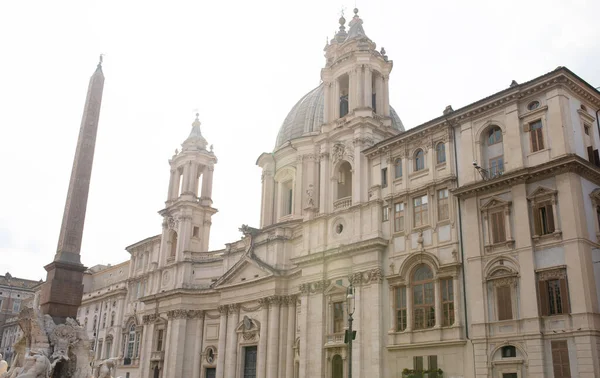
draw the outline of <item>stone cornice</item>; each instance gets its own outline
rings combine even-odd
[[[572,172],[577,174],[600,186],[600,169],[577,155],[569,154],[564,156],[536,166],[523,168],[513,171],[509,171],[499,177],[489,180],[482,180],[451,190],[454,195],[460,198],[467,198],[478,194],[479,193],[494,190],[505,187],[534,180],[538,180],[542,178],[568,172]]]
[[[368,156],[377,156],[384,147],[388,148],[393,145],[404,143],[407,137],[418,136],[429,128],[442,126],[451,126],[485,114],[534,95],[540,91],[559,86],[566,87],[574,93],[583,98],[596,108],[600,108],[600,94],[591,86],[565,67],[559,67],[558,69],[519,85],[505,89],[452,112],[433,119],[396,136],[378,143],[363,152]]]
[[[338,247],[326,250],[322,252],[313,253],[308,255],[297,257],[292,259],[293,262],[298,265],[308,265],[320,262],[339,255],[339,254],[354,253],[372,249],[384,250],[388,246],[388,242],[384,239],[379,237],[347,245],[342,245]]]

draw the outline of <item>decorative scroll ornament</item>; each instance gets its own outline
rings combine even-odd
[[[203,311],[201,310],[188,310],[178,309],[176,310],[172,310],[167,312],[167,315],[168,319],[190,319],[199,318],[203,316]]]
[[[543,281],[554,279],[565,279],[566,277],[566,271],[563,269],[554,269],[556,270],[551,270],[539,272],[538,275],[538,280]]]
[[[176,231],[178,227],[179,220],[173,217],[168,217],[167,220],[167,225],[169,230],[173,230]]]
[[[354,153],[352,148],[342,142],[336,142],[333,147],[332,152],[332,161],[334,165],[341,160],[353,161],[354,157]]]

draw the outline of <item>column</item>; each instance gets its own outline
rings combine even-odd
[[[510,218],[510,208],[508,207],[506,207],[504,212],[505,216],[506,239],[508,241],[509,241],[513,240],[511,231]]]
[[[555,230],[554,233],[561,233],[558,221],[557,210],[556,202],[556,198],[554,195],[551,200],[552,207],[553,213],[553,218]]]
[[[164,355],[163,374],[164,377],[168,377],[167,372],[168,374],[168,368],[171,363],[171,354],[175,354],[173,352],[172,339],[173,341],[172,334],[172,322],[169,318],[166,329],[166,334],[164,337],[165,353]]]
[[[212,197],[212,186],[214,170],[214,166],[206,166],[203,172],[203,176],[202,189],[201,198],[211,199]]]
[[[333,109],[333,116],[334,120],[340,118],[340,90],[338,80],[336,80],[338,79],[334,80],[333,95],[333,99],[332,103]]]
[[[396,316],[396,309],[395,294],[398,287],[395,287],[390,285],[389,288],[389,309],[390,327],[389,332],[396,332],[397,327],[396,326],[397,317]]]
[[[237,346],[238,346],[236,327],[238,323],[239,319],[239,304],[230,304],[228,310],[229,315],[227,335],[228,337],[226,349],[227,349],[226,356],[226,377],[236,377]]]
[[[260,318],[261,326],[259,338],[258,348],[257,355],[257,378],[266,378],[267,345],[268,329],[268,301],[264,298],[259,299],[259,303],[262,307],[261,308]]]
[[[225,378],[224,369],[225,371],[225,362],[226,354],[225,350],[226,344],[226,338],[227,316],[228,306],[219,306],[220,316],[219,336],[217,360],[216,377],[219,378]]]
[[[269,298],[269,318],[268,322],[269,330],[268,334],[267,357],[267,378],[277,378],[279,357],[278,355],[279,315],[279,310],[281,298],[277,296],[273,296]]]
[[[329,158],[327,153],[320,153],[320,178],[319,183],[320,187],[319,192],[319,213],[324,214],[326,211],[326,197],[328,190],[328,186],[330,182],[328,175],[329,168],[328,159]]]
[[[304,165],[302,156],[298,156],[297,160],[296,173],[296,177],[294,181],[295,186],[293,196],[294,197],[293,202],[294,207],[293,212],[295,216],[300,216],[302,213],[303,183],[304,179],[303,174],[303,167]]]
[[[295,340],[295,328],[296,308],[296,304],[297,300],[296,296],[293,295],[288,297],[288,309],[287,329],[286,350],[286,362],[285,377],[293,377],[294,367],[294,352],[293,348]]]
[[[142,341],[140,354],[140,376],[148,376],[149,372],[149,364],[145,362],[151,355],[153,349],[152,344],[154,337],[154,323],[146,323],[143,327]]]
[[[376,113],[381,115],[382,114],[383,114],[383,80],[381,75],[376,75],[375,80],[376,103]]]
[[[349,83],[348,88],[348,109],[350,114],[355,108],[357,103],[356,92],[356,84],[357,82],[356,77],[356,73],[355,69],[352,69],[348,74]]]
[[[331,119],[330,112],[330,91],[331,83],[329,82],[324,82],[324,110],[323,114],[324,118],[323,121],[326,125]]]
[[[165,363],[166,369],[166,377],[183,377],[183,366],[186,361],[184,360],[185,352],[186,326],[187,321],[185,312],[181,310],[175,310],[169,313],[171,319],[168,321],[171,325],[170,347],[171,347],[168,366]]]
[[[170,174],[170,178],[168,190],[168,196],[167,200],[169,201],[174,199],[176,198],[178,193],[175,193],[175,192],[176,170],[171,169]]]
[[[361,107],[361,108],[365,106],[364,99],[365,101],[365,97],[364,93],[365,91],[364,84],[365,86],[364,72],[365,68],[366,67],[362,66],[358,68],[357,69],[357,78],[356,76],[357,84],[357,107]]]
[[[389,101],[389,76],[386,75],[386,76],[382,78],[383,86],[383,103],[382,114],[385,116],[390,116]]]
[[[183,173],[182,188],[180,188],[180,190],[182,194],[189,192],[189,182],[190,174],[191,162],[189,162],[183,165]]]
[[[489,225],[488,214],[486,211],[483,215],[483,224],[485,232],[484,237],[484,246],[487,246],[491,244],[490,231]]]
[[[442,326],[442,315],[441,292],[441,284],[439,279],[435,279],[434,284],[435,306],[435,328],[438,328]]]
[[[286,326],[288,322],[288,302],[289,298],[285,296],[281,298],[282,304],[279,311],[279,316],[280,326],[278,331],[279,347],[278,351],[279,359],[279,363],[277,377],[285,377],[286,368],[287,360],[287,330]]]
[[[459,287],[459,278],[460,277],[457,276],[453,277],[453,284],[454,306],[454,325],[456,326],[460,326],[461,324],[460,313],[459,309],[461,305],[459,298],[461,298],[461,295],[459,293],[460,288]]]
[[[364,74],[364,102],[366,107],[372,107],[372,69],[369,67],[365,67]]]
[[[204,318],[204,313],[202,310],[198,310],[196,316],[197,314],[197,319],[195,339],[194,352],[192,374],[192,378],[199,378],[200,376],[201,359],[202,347],[203,334]]]
[[[274,223],[273,218],[273,198],[275,194],[274,191],[274,186],[273,173],[268,170],[264,170],[262,180],[263,178],[263,187],[264,189],[262,207],[262,222],[261,226],[264,227],[268,226]]]
[[[407,304],[406,302],[407,316],[407,324],[406,331],[408,332],[412,331],[413,325],[413,296],[412,287],[408,286],[406,288],[406,296]]]

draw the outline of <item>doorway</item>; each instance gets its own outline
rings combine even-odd
[[[244,348],[244,367],[243,378],[256,378],[256,374],[257,352],[257,346],[249,346]]]

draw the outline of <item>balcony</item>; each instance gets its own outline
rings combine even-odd
[[[150,360],[153,361],[160,361],[164,360],[164,351],[152,351],[151,354]]]
[[[344,338],[345,332],[340,332],[342,333],[338,333],[328,334],[326,337],[326,343],[325,347],[332,347],[341,345],[345,345],[344,342]]]
[[[352,197],[350,196],[335,200],[333,204],[334,208],[334,211],[342,209],[345,209],[351,206],[352,204]]]

